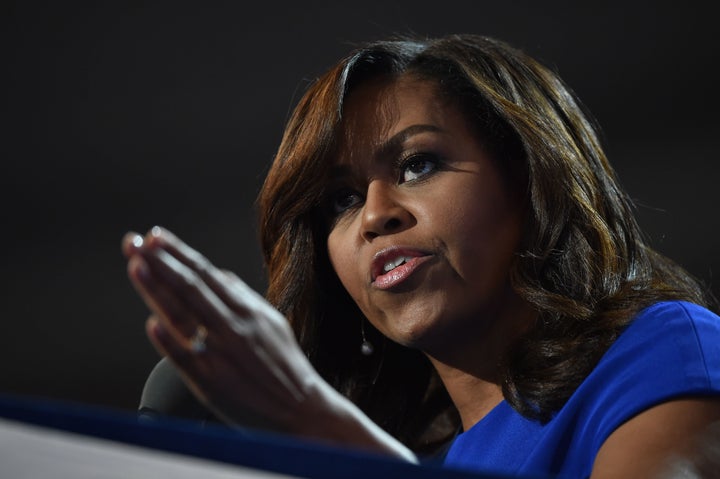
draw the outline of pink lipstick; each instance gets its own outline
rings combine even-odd
[[[372,264],[372,285],[377,288],[385,290],[393,288],[407,279],[419,267],[432,257],[429,253],[411,248],[393,247],[382,250],[376,254]]]

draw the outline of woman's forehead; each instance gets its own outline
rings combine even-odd
[[[452,109],[439,95],[437,86],[434,82],[407,76],[402,76],[396,79],[376,79],[356,87],[347,97],[344,105],[338,140],[338,162],[350,161],[359,152],[378,149],[399,132],[418,125],[441,128],[448,121],[447,117]]]

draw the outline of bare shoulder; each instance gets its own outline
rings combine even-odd
[[[675,457],[690,457],[703,446],[698,442],[712,424],[720,421],[720,396],[711,398],[688,398],[672,400],[653,407],[630,419],[611,434],[600,449],[596,457],[592,473],[592,479],[613,478],[653,478],[668,470],[669,460]]]

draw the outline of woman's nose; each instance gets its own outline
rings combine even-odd
[[[399,232],[411,226],[413,221],[413,216],[403,204],[398,201],[397,194],[394,190],[394,186],[375,179],[369,184],[362,212],[362,221],[361,225],[363,238],[369,241],[379,236]]]

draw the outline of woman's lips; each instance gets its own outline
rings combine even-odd
[[[432,257],[426,252],[411,249],[401,248],[389,248],[376,254],[372,266],[372,285],[376,288],[384,290],[392,288],[398,285],[407,279],[419,267]],[[402,264],[395,266],[399,262]]]

